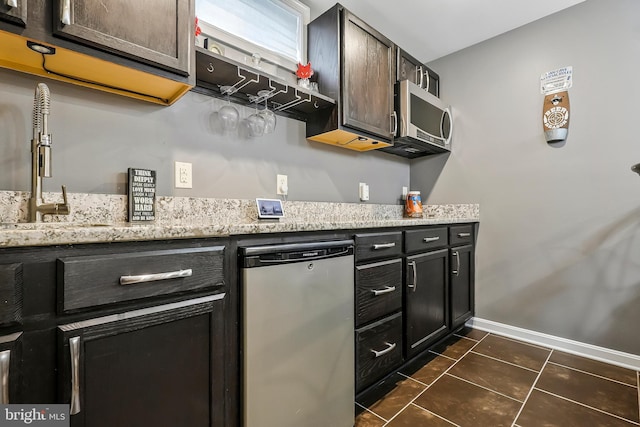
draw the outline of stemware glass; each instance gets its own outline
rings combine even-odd
[[[270,92],[265,90],[263,91],[259,91],[258,94],[259,97],[265,97],[265,108],[258,113],[264,118],[265,124],[264,134],[269,134],[275,132],[276,122],[276,116],[273,111],[268,109],[267,101],[267,97]]]
[[[227,104],[223,105],[218,111],[218,115],[220,120],[221,126],[223,131],[227,132],[232,131],[236,131],[238,127],[239,121],[239,113],[237,109],[231,104],[230,99],[230,95],[234,92],[234,88],[230,86],[221,86],[221,93],[225,93],[227,96]]]

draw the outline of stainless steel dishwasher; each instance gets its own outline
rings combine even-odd
[[[245,427],[351,427],[354,423],[354,270],[353,240],[333,241],[240,248],[241,262],[243,341],[243,422]]]

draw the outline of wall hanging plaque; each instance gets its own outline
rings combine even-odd
[[[155,216],[156,179],[156,171],[136,168],[128,168],[128,221],[155,221]]]

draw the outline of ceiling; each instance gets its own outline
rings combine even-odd
[[[353,13],[406,50],[418,60],[428,62],[488,39],[579,3],[585,0],[391,0],[341,0],[340,3]],[[311,20],[335,4],[337,0],[300,0],[311,8]]]

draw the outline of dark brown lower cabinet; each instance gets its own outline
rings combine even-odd
[[[467,245],[450,249],[451,270],[450,283],[451,318],[449,327],[453,330],[462,325],[473,316],[474,308],[474,278],[475,274],[474,269],[475,266],[473,245]]]
[[[406,335],[405,350],[407,358],[414,356],[428,347],[437,338],[448,332],[448,303],[449,249],[443,249],[435,251],[414,255],[406,257],[406,278],[404,311],[405,315],[405,331]]]
[[[134,426],[224,426],[224,347],[223,308],[225,293],[203,297],[75,322],[58,327],[58,364],[60,401],[71,403],[71,425],[93,427]]]

